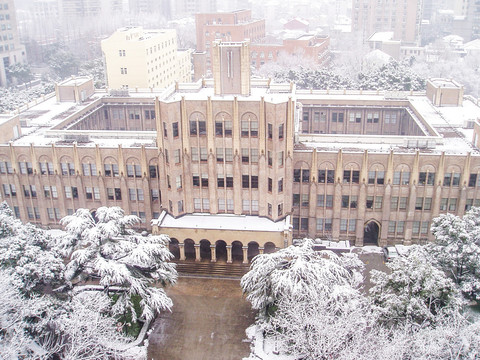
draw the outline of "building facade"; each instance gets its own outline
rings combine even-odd
[[[417,42],[419,37],[422,18],[422,0],[407,0],[403,1],[387,0],[352,0],[352,31],[356,31],[361,33],[365,42],[373,33],[377,32],[394,31],[394,40],[401,40],[402,42],[412,44]]]
[[[177,35],[175,30],[144,30],[140,27],[126,27],[118,30],[107,39],[101,41],[102,51],[104,55],[108,87],[113,89],[128,88],[164,88],[176,81],[181,82],[191,82],[191,51],[179,51],[177,47]]]
[[[433,218],[442,213],[461,215],[471,207],[480,205],[480,109],[475,100],[464,96],[462,86],[450,80],[432,79],[425,93],[346,91],[298,91],[293,84],[275,84],[268,80],[249,79],[249,43],[215,43],[212,48],[214,79],[190,84],[177,84],[161,92],[134,90],[119,92],[94,91],[90,79],[72,79],[58,85],[56,93],[11,115],[16,120],[0,122],[0,131],[5,134],[20,123],[21,131],[0,145],[0,164],[1,196],[22,220],[52,227],[59,226],[59,220],[79,208],[96,209],[101,206],[121,206],[126,212],[140,216],[144,229],[170,234],[178,258],[241,260],[245,262],[257,253],[287,246],[294,238],[307,237],[349,241],[353,246],[421,243],[431,240],[430,226]]]
[[[321,66],[326,66],[330,60],[330,50],[329,52],[330,39],[328,35],[320,35],[306,34],[294,39],[285,39],[282,44],[274,44],[256,43],[251,45],[251,65],[257,69],[266,63],[271,62],[276,62],[280,57],[285,55],[296,56],[300,59],[308,59]]]
[[[8,0],[0,2],[0,55],[1,59],[0,64],[0,86],[6,86],[8,82],[6,70],[9,66],[19,63],[26,63],[26,58],[25,47],[20,42],[17,28],[16,15],[14,3],[14,0]]]

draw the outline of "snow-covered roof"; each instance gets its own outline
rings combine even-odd
[[[382,51],[378,49],[374,49],[376,50],[371,51],[364,56],[364,60],[371,62],[373,62],[372,61],[376,63],[380,62],[385,64],[389,62],[389,61],[393,59],[393,57]]]
[[[369,41],[376,42],[388,41],[393,40],[394,34],[394,32],[377,32],[370,36],[371,37],[367,40]]]
[[[479,51],[480,49],[480,39],[476,39],[464,44],[464,49],[467,51]]]
[[[201,229],[209,229],[247,231],[280,232],[289,229],[289,223],[286,219],[276,222],[265,217],[229,214],[213,214],[197,213],[189,214],[176,218],[163,211],[158,220],[152,220],[152,225],[156,225],[160,228],[178,228]]]

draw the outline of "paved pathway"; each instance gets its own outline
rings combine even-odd
[[[153,331],[149,337],[148,360],[210,360],[214,359],[231,360],[239,360],[249,355],[249,343],[244,341],[246,337],[245,330],[254,320],[254,313],[251,309],[249,303],[243,298],[238,280],[199,278],[181,277],[176,285],[168,289],[167,292],[174,302],[172,313],[164,313],[155,321]]]

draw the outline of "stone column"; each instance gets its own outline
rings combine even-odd
[[[243,264],[248,264],[248,246],[242,246],[243,254]]]
[[[195,252],[195,261],[200,261],[200,244],[194,244]]]
[[[180,257],[180,259],[181,261],[185,261],[185,256],[184,245],[183,243],[179,243]]]
[[[210,245],[211,251],[211,262],[216,262],[216,245]]]
[[[232,247],[231,245],[227,245],[226,247],[227,251],[227,263],[232,263]]]

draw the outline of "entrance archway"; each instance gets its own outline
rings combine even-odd
[[[216,241],[215,251],[217,263],[218,261],[222,261],[226,262],[227,260],[227,253],[226,242],[222,240],[217,240],[219,241]]]
[[[276,245],[271,242],[267,242],[266,244],[265,242],[264,249],[264,253],[266,254],[275,252],[276,247],[274,246]]]
[[[256,242],[250,242],[248,245],[247,257],[249,262],[251,262],[254,257],[259,254],[259,244]]]
[[[243,262],[243,246],[241,242],[239,241],[235,241],[233,242],[232,243],[232,261],[234,262],[236,261]]]
[[[192,239],[185,239],[184,241],[184,245],[185,259],[188,260],[195,260],[196,258],[194,242]]]
[[[380,229],[379,224],[374,220],[372,220],[365,224],[364,231],[363,244],[366,245],[373,245],[378,246],[378,239],[380,231]]]
[[[202,260],[211,261],[212,257],[211,250],[210,244],[211,245],[210,241],[204,239],[200,241],[200,260]]]
[[[170,239],[169,248],[170,252],[174,255],[174,259],[177,260],[181,259],[180,258],[180,255],[179,242],[177,239],[173,238]]]

